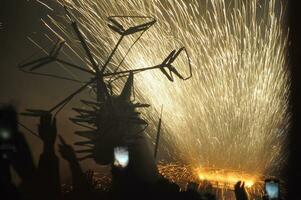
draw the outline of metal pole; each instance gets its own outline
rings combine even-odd
[[[158,150],[160,135],[161,126],[162,118],[163,105],[162,104],[161,109],[160,116],[158,126],[156,140],[155,146],[154,157],[156,161],[156,159]]]

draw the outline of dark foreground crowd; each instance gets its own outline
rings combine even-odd
[[[72,200],[115,199],[162,199],[213,200],[217,198],[209,192],[189,188],[184,191],[176,184],[162,177],[157,182],[151,183],[147,183],[131,176],[122,168],[112,165],[111,172],[112,181],[109,189],[106,189],[97,187],[90,173],[83,172],[77,158],[74,150],[71,145],[67,144],[63,137],[57,135],[56,120],[49,114],[41,116],[38,128],[39,135],[43,142],[43,149],[37,166],[34,164],[29,147],[22,133],[19,133],[17,115],[15,109],[11,106],[5,106],[0,109],[0,150],[1,154],[0,161],[0,199],[3,200],[25,200],[30,199],[35,200],[45,200],[68,199]],[[66,160],[69,164],[70,171],[72,175],[72,183],[71,190],[67,192],[62,190],[59,172],[59,162],[60,158]],[[248,196],[243,183],[239,182],[235,185],[235,195],[237,200],[247,200]],[[13,183],[11,175],[11,167],[16,171],[21,180],[21,184],[18,187]],[[58,138],[59,142],[59,157],[55,152],[55,143]]]

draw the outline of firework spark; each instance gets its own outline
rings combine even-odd
[[[283,149],[285,139],[289,123],[288,99],[289,87],[289,77],[287,69],[287,29],[283,26],[284,20],[283,5],[276,7],[277,1],[260,1],[254,0],[243,2],[237,0],[229,1],[222,0],[200,1],[196,0],[182,1],[137,0],[119,1],[66,0],[64,3],[68,6],[88,39],[88,43],[99,63],[108,55],[112,46],[118,41],[118,36],[108,29],[106,18],[111,15],[135,15],[152,16],[156,18],[158,23],[143,35],[139,41],[132,49],[121,67],[125,69],[150,66],[160,63],[170,51],[181,46],[185,46],[190,54],[194,70],[194,77],[185,83],[178,81],[171,83],[166,80],[160,72],[153,72],[143,73],[137,76],[135,88],[137,94],[136,98],[141,102],[151,103],[153,107],[152,111],[144,114],[151,125],[147,132],[152,138],[155,133],[158,112],[162,103],[164,107],[164,115],[163,138],[168,147],[166,151],[170,157],[195,167],[229,169],[247,172],[251,174],[260,174],[277,173],[285,160]],[[73,54],[83,60],[85,59],[74,36],[67,25],[51,18],[50,26],[60,31],[62,36],[67,39]],[[123,41],[110,66],[111,70],[115,68],[137,37],[132,36]],[[184,73],[187,65],[186,61],[183,57],[177,61],[176,67]],[[124,23],[140,24],[136,21],[124,21]],[[121,84],[117,82],[115,86],[119,88]]]

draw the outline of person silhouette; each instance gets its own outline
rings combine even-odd
[[[60,198],[60,183],[59,164],[59,160],[55,153],[55,143],[57,135],[56,118],[52,119],[52,115],[48,112],[44,111],[46,112],[40,116],[40,122],[38,126],[39,135],[43,143],[43,151],[40,157],[38,165],[37,175],[37,185],[38,191],[40,198],[47,199],[51,200]]]
[[[10,105],[3,105],[0,109],[0,193],[1,197],[7,197],[10,199],[21,199],[21,195],[25,197],[29,195],[30,186],[32,186],[32,179],[34,175],[36,170],[30,150],[26,141],[22,133],[18,129],[18,122],[17,115],[16,111],[14,107]],[[16,172],[22,181],[21,186],[22,190],[18,191],[16,187],[13,183],[10,170],[11,166]]]

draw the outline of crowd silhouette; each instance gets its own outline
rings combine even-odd
[[[18,129],[18,124],[17,113],[13,106],[5,105],[0,110],[0,135],[1,139],[0,146],[1,155],[0,160],[0,199],[21,200],[36,200],[40,199],[47,200],[66,199],[70,200],[115,199],[165,199],[212,200],[216,199],[215,195],[211,192],[211,188],[210,184],[200,189],[195,187],[194,183],[190,183],[186,190],[181,190],[179,185],[168,180],[161,175],[157,182],[150,183],[133,176],[124,168],[112,164],[111,171],[112,181],[109,189],[99,188],[93,179],[93,171],[84,172],[81,167],[73,148],[58,132],[56,124],[56,120],[51,114],[47,113],[41,116],[38,128],[39,135],[43,143],[43,147],[37,167],[35,166],[31,155],[30,148],[22,134]],[[62,191],[59,169],[60,159],[68,161],[69,169],[72,175],[72,183],[70,191]],[[248,196],[243,182],[238,182],[234,188],[235,195],[237,200],[248,200]],[[11,175],[11,167],[15,170],[21,179],[21,183],[17,188],[14,184]],[[60,155],[56,155],[55,146],[56,140],[59,140],[58,151]]]

